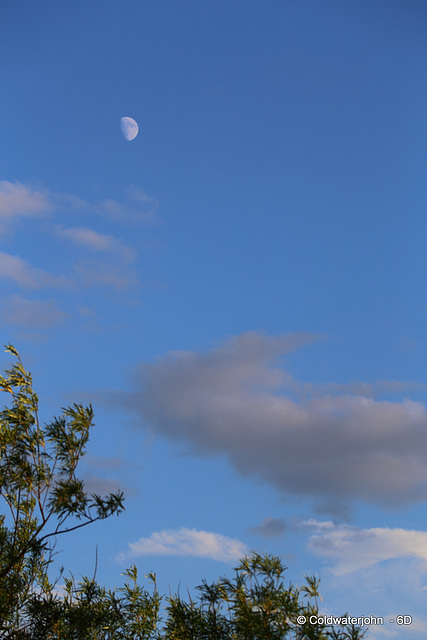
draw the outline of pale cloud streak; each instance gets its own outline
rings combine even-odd
[[[334,566],[332,570],[334,574],[341,575],[365,569],[387,560],[408,559],[412,558],[420,561],[424,571],[427,572],[427,532],[397,528],[377,528],[363,529],[345,524],[336,524],[330,521],[322,522],[310,518],[304,524],[309,527],[315,529],[319,532],[309,538],[309,549],[317,555],[332,560]]]
[[[113,221],[128,224],[157,224],[162,221],[158,213],[159,206],[159,202],[155,199],[147,195],[143,190],[132,185],[125,190],[125,199],[123,203],[113,199],[106,199],[96,204],[92,207],[95,212]]]
[[[8,324],[36,328],[46,328],[54,326],[60,323],[67,318],[68,315],[58,309],[54,300],[50,299],[45,300],[39,299],[33,300],[29,299],[17,294],[1,301],[0,319]]]
[[[47,287],[62,288],[68,284],[67,279],[63,276],[57,276],[49,273],[43,270],[33,266],[28,262],[18,256],[0,252],[0,279],[12,281],[25,288],[32,289],[39,289]]]
[[[134,257],[134,252],[131,248],[127,246],[114,236],[101,233],[86,227],[76,227],[64,228],[58,227],[56,231],[57,235],[69,240],[76,245],[96,252],[110,253],[118,255],[127,261],[131,261]]]
[[[411,614],[412,623],[404,629],[416,638],[422,637],[427,628],[426,621],[414,615],[414,611],[422,611],[425,606],[425,597],[427,573],[427,535],[425,531],[383,527],[361,528],[345,524],[310,519],[300,524],[306,531],[315,532],[309,537],[308,548],[311,553],[324,560],[328,570],[322,570],[322,583],[327,585],[329,596],[329,602],[334,602],[334,614],[341,614],[351,599],[358,603],[358,608],[351,611],[355,616],[366,613],[384,617],[384,625],[374,625],[369,628],[369,638],[376,640],[385,637],[402,637],[403,628],[388,620],[395,620],[397,614]]]
[[[119,290],[124,290],[138,283],[138,276],[135,269],[124,260],[83,260],[72,266],[72,271],[70,275],[55,275],[33,266],[27,261],[18,256],[0,252],[0,280],[10,281],[25,289],[36,290],[47,288],[77,290],[98,287],[109,287]]]
[[[45,190],[33,188],[18,182],[11,182],[4,180],[0,182],[0,231],[3,229],[6,223],[10,223],[14,220],[27,217],[37,217],[53,210],[53,205],[51,201],[49,193]]]
[[[154,533],[148,538],[141,537],[136,542],[128,543],[128,551],[118,555],[118,560],[122,562],[132,558],[143,556],[189,556],[202,557],[228,563],[237,561],[249,552],[248,547],[240,540],[215,533],[196,529],[182,528],[176,530],[166,530]]]
[[[87,288],[110,287],[117,290],[122,291],[138,284],[138,276],[136,270],[130,267],[127,263],[114,261],[84,260],[73,266],[75,284],[80,289]]]
[[[84,299],[88,291],[96,291],[109,296],[112,291],[121,296],[137,293],[142,285],[138,268],[136,247],[129,246],[122,237],[126,237],[125,227],[151,225],[160,221],[158,214],[159,203],[135,186],[128,187],[123,196],[116,200],[107,198],[91,201],[76,195],[49,191],[45,187],[0,180],[0,231],[12,231],[17,222],[26,223],[32,218],[28,251],[22,253],[22,241],[7,252],[0,250],[0,282],[4,289],[0,319],[3,323],[40,329],[55,326],[69,316],[56,306],[67,304],[67,309],[85,307]],[[57,300],[32,299],[20,293],[48,291],[61,293]],[[131,245],[137,234],[133,231]]]
[[[305,383],[300,385],[276,363],[280,356],[314,340],[314,335],[296,334],[274,337],[257,332],[250,332],[231,339],[224,345],[205,353],[172,352],[152,363],[141,365],[133,377],[134,390],[117,397],[117,402],[140,414],[142,424],[152,427],[156,433],[184,443],[194,455],[225,454],[239,473],[261,479],[285,494],[313,499],[319,509],[335,513],[356,499],[383,505],[402,505],[427,499],[427,467],[424,460],[427,447],[427,413],[423,404],[405,398],[397,402],[377,400],[347,391],[343,393],[327,393],[321,388],[308,395]]]
[[[161,221],[158,213],[159,203],[156,199],[146,194],[144,190],[133,185],[129,185],[124,192],[124,198],[120,200],[105,198],[96,202],[91,202],[75,194],[52,192],[40,186],[36,187],[18,182],[3,180],[0,184],[0,231],[4,224],[20,218],[37,217],[53,212],[62,216],[68,213],[88,215],[92,213],[122,224],[155,224]]]

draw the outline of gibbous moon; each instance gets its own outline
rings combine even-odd
[[[133,118],[129,117],[121,117],[120,124],[122,133],[126,140],[130,141],[134,139],[137,135],[139,130],[137,122]]]

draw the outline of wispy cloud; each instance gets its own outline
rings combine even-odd
[[[73,227],[67,228],[57,227],[56,231],[57,235],[67,239],[76,245],[97,252],[111,253],[119,256],[128,261],[132,260],[134,256],[134,251],[117,238],[111,235],[101,233],[86,227]]]
[[[88,290],[99,291],[102,295],[113,290],[122,294],[134,293],[141,285],[137,261],[137,250],[122,239],[126,225],[152,224],[159,221],[157,201],[149,196],[141,189],[131,185],[118,200],[106,198],[96,201],[90,201],[77,195],[49,191],[43,187],[16,182],[0,181],[0,233],[4,230],[12,230],[16,221],[32,218],[42,220],[32,224],[31,233],[35,253],[21,253],[22,243],[16,245],[16,249],[0,253],[0,282],[8,284],[15,296],[3,299],[3,307],[0,311],[0,318],[5,323],[38,328],[55,325],[67,316],[57,308],[53,300],[33,300],[17,294],[25,291],[58,290],[72,297],[72,305],[76,309],[87,306],[83,299],[75,300],[79,296],[85,296]],[[40,253],[40,247],[46,246],[46,235],[51,242],[49,252]],[[80,216],[84,217],[84,224],[75,224]],[[108,225],[107,234],[101,225]]]
[[[136,270],[126,263],[122,262],[102,260],[83,260],[73,266],[75,285],[80,289],[96,287],[109,287],[119,290],[124,290],[130,288],[138,283],[138,276]]]
[[[54,275],[33,266],[30,263],[18,256],[0,252],[0,279],[5,279],[14,282],[23,287],[30,289],[40,289],[46,287],[62,288],[68,284],[67,279],[63,276]]]
[[[334,565],[333,572],[338,575],[359,571],[380,563],[386,560],[393,560],[403,558],[410,558],[419,560],[422,564],[424,571],[427,572],[427,532],[397,528],[377,528],[363,529],[345,524],[335,524],[329,521],[323,522],[312,519],[305,522],[308,527],[316,529],[318,533],[310,537],[309,546],[310,550],[318,555],[332,560]]]
[[[191,556],[202,557],[228,563],[238,560],[249,552],[248,547],[238,539],[230,538],[220,534],[196,529],[181,528],[177,530],[167,530],[153,533],[149,538],[140,537],[135,543],[128,543],[128,551],[118,556],[119,561],[147,555],[176,556]]]
[[[37,290],[45,288],[78,290],[95,287],[110,287],[119,290],[127,289],[138,282],[138,276],[136,270],[124,260],[106,259],[89,259],[81,260],[72,266],[69,276],[53,274],[33,266],[27,261],[18,256],[0,252],[0,279],[12,282],[25,289]]]
[[[10,182],[4,180],[0,182],[0,232],[4,229],[6,224],[11,222],[19,218],[40,216],[48,212],[52,211],[54,207],[49,194],[46,190],[38,189],[16,182]]]
[[[112,199],[106,199],[92,206],[93,210],[99,214],[113,221],[128,224],[158,224],[161,220],[158,213],[159,203],[156,199],[149,196],[140,188],[130,185],[125,192],[125,198],[123,202]]]
[[[275,363],[278,357],[316,339],[314,335],[296,334],[274,337],[251,331],[230,340],[224,345],[206,353],[172,352],[152,364],[142,364],[134,376],[134,390],[119,397],[117,401],[140,414],[143,424],[152,426],[160,434],[188,444],[192,453],[199,455],[217,453],[226,455],[241,474],[258,477],[288,494],[313,498],[321,511],[337,512],[354,499],[385,505],[399,505],[427,499],[427,468],[424,455],[427,445],[427,413],[423,404],[407,399],[399,401],[379,401],[359,394],[314,392],[311,396],[295,393],[299,383]]]
[[[311,533],[307,547],[313,554],[323,559],[326,565],[321,572],[323,589],[329,593],[328,602],[333,605],[333,610],[328,612],[339,616],[346,610],[349,601],[354,601],[350,612],[354,615],[367,615],[382,616],[385,624],[369,626],[369,639],[376,640],[386,637],[395,638],[408,637],[421,638],[427,629],[425,619],[414,614],[425,609],[425,601],[427,570],[427,533],[423,531],[394,528],[363,528],[326,521],[311,519],[298,525]],[[408,614],[412,616],[412,623],[404,628],[388,621],[395,620],[398,614]]]
[[[128,223],[133,225],[136,223],[153,224],[161,222],[158,212],[159,203],[156,199],[146,194],[145,190],[130,184],[124,192],[124,197],[120,199],[106,198],[93,202],[74,194],[49,191],[44,187],[3,180],[0,184],[0,231],[4,228],[5,224],[21,218],[30,217],[38,217],[54,212],[57,217],[68,213],[88,215],[92,213],[122,224]]]
[[[50,299],[45,300],[39,299],[31,300],[17,294],[1,301],[0,319],[11,325],[23,326],[33,328],[46,328],[54,326],[58,324],[68,317],[66,314],[58,309],[54,300]]]

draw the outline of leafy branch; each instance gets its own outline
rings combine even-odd
[[[52,556],[56,536],[82,528],[92,523],[123,511],[123,493],[119,491],[104,497],[86,492],[83,481],[77,477],[78,464],[85,454],[90,431],[93,426],[93,410],[91,405],[85,406],[75,403],[62,410],[62,414],[45,425],[40,425],[37,394],[33,391],[31,374],[25,370],[17,350],[11,345],[6,345],[6,351],[14,356],[16,361],[0,378],[0,389],[9,396],[10,402],[0,413],[0,503],[2,507],[0,517],[0,629],[19,616],[19,607],[36,583],[42,583]]]

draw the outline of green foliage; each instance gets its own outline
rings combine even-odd
[[[236,568],[234,579],[222,578],[209,586],[205,581],[198,588],[200,595],[197,603],[191,600],[185,602],[177,595],[168,598],[167,618],[162,639],[167,640],[282,640],[286,639],[305,640],[356,640],[364,637],[364,632],[358,628],[348,627],[333,628],[326,625],[297,624],[297,617],[303,615],[308,621],[311,615],[318,615],[319,581],[312,577],[307,576],[305,585],[299,589],[291,584],[286,586],[284,579],[286,568],[278,557],[254,553],[243,558]]]
[[[197,588],[199,594],[196,600],[185,600],[177,593],[166,598],[166,619],[161,627],[159,614],[162,597],[158,594],[155,574],[146,574],[153,586],[152,593],[138,585],[137,568],[133,566],[125,572],[126,584],[117,590],[106,590],[93,579],[84,578],[77,585],[73,578],[65,578],[62,592],[49,582],[48,571],[57,535],[75,530],[123,510],[123,496],[121,492],[104,497],[86,492],[83,481],[77,477],[77,467],[84,454],[93,421],[93,407],[73,404],[44,426],[40,425],[38,414],[38,399],[32,388],[31,376],[23,367],[16,348],[8,345],[7,349],[17,360],[0,380],[0,389],[9,394],[11,404],[0,413],[0,639],[9,640],[324,640],[359,640],[365,633],[352,626],[335,628],[323,625],[297,624],[298,616],[318,615],[319,581],[307,575],[305,585],[300,588],[285,584],[284,575],[286,568],[277,556],[254,554],[242,559],[236,568],[233,580],[225,577],[211,584],[204,581]]]
[[[137,567],[132,567],[125,572],[127,579],[125,586],[114,591],[108,591],[86,578],[76,587],[72,579],[65,580],[65,594],[53,596],[49,589],[43,594],[34,594],[28,606],[30,622],[26,629],[25,640],[113,640],[271,640],[361,640],[367,632],[351,625],[335,628],[327,625],[297,624],[297,617],[303,615],[308,621],[311,615],[318,615],[319,581],[307,576],[305,585],[299,589],[291,584],[286,585],[284,579],[285,567],[276,556],[253,554],[243,558],[236,568],[234,579],[222,578],[209,585],[205,581],[197,588],[200,594],[195,601],[189,595],[186,601],[177,594],[167,597],[165,624],[160,624],[159,612],[162,599],[157,592],[155,574],[146,575],[154,586],[152,594],[137,585]]]
[[[124,573],[128,579],[122,588],[112,591],[101,587],[92,579],[85,578],[76,586],[72,579],[65,579],[65,587],[63,595],[53,595],[51,589],[42,594],[33,594],[27,606],[28,620],[24,637],[28,640],[128,640],[143,640],[155,637],[161,600],[156,588],[156,580],[153,574],[146,575],[154,584],[153,595],[137,584],[137,569],[133,566]]]
[[[50,424],[41,426],[38,415],[38,398],[32,387],[32,377],[24,368],[16,349],[10,345],[5,349],[16,358],[15,364],[0,377],[0,389],[9,396],[10,402],[0,413],[0,637],[15,637],[25,620],[25,605],[35,588],[46,588],[46,572],[51,561],[56,536],[123,511],[123,495],[120,491],[105,498],[95,494],[87,495],[83,482],[76,475],[78,463],[83,456],[93,422],[93,411],[91,406],[86,407],[76,404],[62,410],[62,415],[53,419]]]

